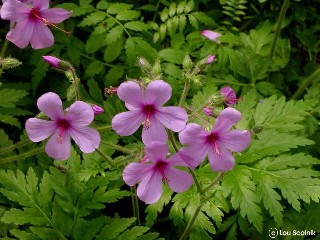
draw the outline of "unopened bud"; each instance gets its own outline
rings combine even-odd
[[[150,72],[152,68],[152,67],[149,62],[145,59],[141,57],[138,59],[138,61],[142,71],[146,73]]]
[[[183,69],[188,70],[192,68],[193,64],[191,59],[189,55],[187,54],[186,54],[183,60]]]
[[[160,79],[161,77],[161,73],[162,75],[160,61],[159,59],[157,60],[156,61],[153,67],[152,68],[152,74],[154,77],[154,79]]]
[[[104,112],[103,108],[97,105],[93,105],[91,106],[95,115],[98,115],[103,113]]]
[[[204,113],[208,116],[213,116],[213,111],[212,110],[214,109],[210,108],[207,107],[203,109]]]
[[[213,55],[209,55],[207,58],[206,64],[210,64],[211,63],[215,60],[215,56]]]
[[[119,88],[110,86],[110,88],[105,88],[104,90],[104,94],[105,96],[109,95],[113,95],[113,94],[117,93],[117,89]]]
[[[3,69],[7,69],[16,67],[22,64],[21,63],[19,60],[18,60],[14,58],[9,57],[7,58],[0,59],[0,67],[1,65]]]
[[[66,71],[70,70],[72,68],[71,64],[58,58],[51,56],[42,56],[43,60],[47,62],[49,65],[53,67],[61,70]]]

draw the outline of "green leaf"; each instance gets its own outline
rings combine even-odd
[[[240,213],[243,218],[247,217],[248,221],[254,225],[260,232],[263,226],[262,221],[261,210],[259,206],[259,199],[256,193],[256,188],[255,184],[252,180],[252,176],[250,171],[247,167],[238,165],[231,171],[227,173],[223,179],[222,184],[222,190],[225,197],[231,196],[231,204],[234,209],[239,209]]]
[[[90,63],[87,67],[85,72],[85,76],[88,77],[92,77],[99,74],[103,74],[105,70],[105,67],[103,63],[99,61],[94,61]]]
[[[117,237],[117,240],[135,240],[139,238],[140,236],[144,236],[142,235],[149,230],[147,227],[140,226],[136,226],[128,230],[127,230]]]
[[[99,86],[98,84],[94,79],[90,79],[87,83],[89,88],[89,92],[92,98],[96,100],[98,102],[102,102],[103,100],[103,95],[102,90]]]
[[[117,14],[127,10],[131,9],[133,5],[132,4],[120,3],[115,3],[111,5],[107,10],[108,13],[111,14]]]
[[[121,38],[119,40],[112,43],[108,45],[105,51],[104,56],[104,60],[108,63],[112,62],[120,55],[123,48],[124,40],[125,39]]]
[[[122,66],[114,66],[116,67],[112,67],[106,75],[105,78],[105,83],[107,87],[116,85],[119,79],[123,76],[124,72],[124,67]]]
[[[262,131],[258,136],[257,140],[253,139],[248,150],[239,158],[239,162],[245,163],[256,161],[266,156],[277,155],[283,152],[286,152],[293,148],[297,148],[299,146],[305,146],[310,145],[314,143],[313,141],[301,136],[292,135],[285,133],[280,133],[273,130],[266,131]]]
[[[111,222],[107,226],[103,227],[101,231],[97,237],[97,240],[107,240],[116,239],[117,236],[131,226],[134,223],[136,219],[134,218],[115,218],[111,220]]]
[[[210,17],[206,14],[203,12],[193,12],[192,15],[194,17],[200,22],[204,23],[204,24],[209,26],[213,28],[214,28],[218,27],[217,23]]]
[[[150,25],[139,21],[130,21],[132,22],[128,22],[124,24],[124,27],[131,30],[140,32],[145,31],[150,29],[151,27]]]
[[[105,33],[100,33],[102,34],[91,34],[89,38],[86,43],[85,49],[87,53],[93,53],[97,51],[102,47],[105,45],[106,45],[105,40]]]
[[[23,90],[1,88],[0,91],[0,100],[1,98],[0,105],[2,107],[11,108],[15,108],[17,102],[24,97],[28,95],[28,92]]]
[[[160,58],[161,58],[166,61],[178,64],[182,64],[182,61],[186,53],[181,50],[179,50],[171,48],[167,48],[165,49],[160,50],[158,54]]]
[[[126,21],[133,20],[139,17],[140,16],[140,12],[132,10],[124,10],[126,11],[122,11],[118,14],[117,14],[116,18],[121,21]]]
[[[74,235],[74,239],[89,240],[91,240],[100,230],[104,224],[105,223],[105,219],[104,217],[100,217],[92,220],[88,221],[81,219],[76,222],[78,224],[75,226]]]
[[[113,28],[112,28],[107,35],[105,39],[105,43],[108,44],[110,44],[116,41],[121,37],[122,37],[123,32],[123,28],[121,26],[117,26]]]
[[[108,15],[104,12],[100,11],[93,13],[88,16],[83,20],[79,23],[79,25],[80,27],[87,26],[95,25],[104,20],[107,16]]]
[[[9,115],[4,115],[0,113],[0,122],[2,122],[9,125],[16,126],[16,127],[21,128],[20,122],[16,118]]]

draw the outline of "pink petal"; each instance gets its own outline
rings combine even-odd
[[[139,198],[143,201],[148,204],[151,204],[156,202],[160,199],[162,192],[162,177],[160,173],[156,171],[154,172],[150,172],[147,176],[143,178],[139,185],[137,189],[137,194]]]
[[[165,172],[165,175],[168,181],[167,182],[169,186],[173,191],[178,192],[182,192],[186,190],[190,187],[191,187],[193,183],[193,179],[191,175],[188,173],[184,171],[173,168],[167,168]]]
[[[183,108],[179,107],[161,107],[156,114],[156,118],[164,125],[169,129],[175,132],[178,132],[182,130],[186,127],[186,123],[188,118],[188,116],[186,112]]]
[[[161,122],[154,118],[152,118],[150,127],[147,129],[143,128],[142,133],[142,140],[145,145],[149,145],[150,143],[154,141],[158,141],[164,143],[166,143],[168,139],[168,136],[165,128],[162,124]]]
[[[60,8],[51,8],[53,9],[48,9],[40,11],[42,17],[47,20],[51,23],[55,23],[53,24],[59,23],[70,17],[71,17],[71,12],[68,11],[64,9]]]
[[[198,125],[194,123],[189,123],[179,134],[179,139],[182,144],[193,144],[196,142],[201,142],[201,143],[205,141],[205,137],[210,133],[206,131],[203,128]]]
[[[203,30],[201,33],[202,35],[213,41],[216,41],[217,38],[221,36],[221,34],[220,33],[209,30]]]
[[[76,127],[87,126],[94,120],[94,112],[92,108],[89,104],[86,103],[81,101],[76,101],[69,107],[65,116],[70,122],[72,126]]]
[[[34,30],[34,26],[29,20],[25,20],[27,21],[18,22],[15,27],[16,28],[11,29],[6,36],[6,39],[10,41],[20,48],[24,48],[27,47],[31,39]]]
[[[62,102],[60,98],[57,94],[52,92],[48,92],[39,97],[38,102],[37,100],[37,105],[40,110],[41,111],[49,117],[49,118],[54,119],[62,118],[64,115],[62,106]]]
[[[219,137],[219,141],[220,141],[230,150],[234,152],[240,152],[247,148],[249,146],[251,138],[251,136],[250,132],[245,130],[246,131],[236,130],[232,130],[225,133]]]
[[[2,6],[0,10],[0,14],[2,19],[7,20],[15,21],[20,21],[23,19],[27,20],[30,9],[24,4],[23,4],[19,1],[15,0],[11,0],[9,1],[5,1]]]
[[[189,167],[189,166],[186,162],[186,161],[182,159],[181,155],[178,153],[172,155],[167,159],[167,163],[168,162],[170,166],[182,166]]]
[[[144,178],[146,177],[146,176],[150,171],[151,164],[146,164],[133,162],[133,163],[128,164],[125,168],[123,172],[123,179],[127,185],[132,186],[139,182]]]
[[[163,142],[161,142],[153,141],[147,145],[145,149],[145,153],[148,159],[153,160],[151,161],[155,162],[159,160],[165,160],[168,153],[169,153],[169,149],[167,145]]]
[[[208,152],[209,147],[205,144],[194,144],[196,145],[191,145],[187,147],[183,147],[179,152],[179,155],[183,161],[185,161],[188,166],[192,169],[193,169],[201,164],[204,160]]]
[[[233,168],[235,164],[234,156],[226,149],[226,147],[221,144],[218,144],[219,152],[221,154],[217,154],[215,150],[216,149],[210,148],[208,152],[208,157],[210,164],[212,170],[216,172],[224,172],[233,169]]]
[[[138,108],[145,103],[145,99],[144,94],[142,90],[138,84],[132,81],[128,81],[123,83],[118,87],[117,92],[118,97],[123,101]]]
[[[170,85],[162,80],[157,80],[150,82],[147,87],[145,92],[146,98],[146,103],[149,104],[153,104],[156,106],[160,106],[167,102],[170,98],[172,94],[172,89]]]
[[[49,7],[49,0],[34,0],[33,3],[33,8],[38,9],[36,10],[41,10],[48,9]]]
[[[139,128],[142,123],[144,119],[143,113],[142,115],[139,109],[126,112],[120,113],[113,117],[112,122],[112,129],[115,130],[118,135],[123,136],[128,136],[134,133]]]
[[[212,132],[220,133],[228,131],[228,130],[238,122],[240,121],[242,117],[240,112],[234,109],[234,108],[229,107],[221,111],[221,112],[217,118],[213,128],[213,130]]]
[[[54,133],[57,128],[55,122],[53,121],[49,121],[35,118],[31,118],[27,120],[25,124],[26,131],[31,141],[35,142],[39,142],[47,138]]]
[[[78,128],[73,128],[68,130],[69,133],[72,138],[79,147],[82,152],[86,153],[90,153],[94,151],[95,151],[95,149],[99,147],[101,138],[100,139],[100,135],[97,130],[87,127],[76,127]]]
[[[63,137],[62,142],[60,142],[58,138],[59,134],[59,131],[56,131],[52,137],[49,140],[46,145],[45,150],[48,155],[53,158],[57,160],[66,160],[68,159],[70,155],[71,141],[70,137],[68,133],[65,133]]]
[[[51,32],[47,26],[42,22],[39,20],[35,20],[34,23],[34,31],[31,38],[30,42],[33,49],[38,49],[47,48],[53,45],[54,41],[54,38]]]

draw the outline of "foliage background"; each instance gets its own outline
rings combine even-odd
[[[204,206],[190,234],[190,239],[229,239],[266,238],[271,227],[287,230],[314,230],[320,232],[319,211],[320,186],[319,173],[320,138],[319,123],[320,108],[319,59],[319,26],[318,1],[290,1],[274,51],[272,49],[276,24],[282,5],[282,1],[210,0],[184,1],[112,1],[72,0],[66,1],[50,1],[51,6],[60,7],[73,11],[73,17],[61,24],[63,28],[73,32],[69,38],[54,29],[55,46],[43,50],[19,49],[10,44],[6,55],[19,59],[23,64],[15,68],[5,70],[1,77],[0,98],[0,193],[0,236],[4,239],[138,239],[177,239],[182,233],[200,200],[195,187],[182,194],[174,194],[167,188],[158,203],[148,206],[140,202],[140,223],[134,218],[131,202],[135,192],[123,184],[121,173],[127,163],[141,158],[143,147],[139,140],[139,133],[122,139],[110,129],[111,119],[115,114],[124,110],[123,103],[116,98],[104,95],[104,88],[119,85],[123,80],[150,77],[141,72],[137,59],[142,56],[153,65],[160,59],[162,78],[174,88],[170,104],[177,104],[183,87],[186,71],[181,64],[187,52],[195,63],[211,54],[215,54],[218,59],[193,79],[185,106],[197,112],[220,87],[229,85],[244,99],[235,107],[244,115],[237,127],[251,130],[253,137],[251,145],[243,154],[236,155],[237,166],[223,178],[220,186],[208,192],[210,199]],[[40,58],[44,55],[52,55],[68,61],[74,65],[81,80],[81,100],[103,106],[106,112],[96,118],[94,125],[100,132],[103,139],[100,150],[114,159],[116,169],[110,167],[98,153],[83,156],[75,147],[68,162],[54,161],[43,152],[44,145],[29,142],[24,130],[25,119],[37,114],[36,101],[39,96],[48,91],[54,91],[66,100],[69,81],[63,74],[53,70]],[[203,185],[207,184],[217,175],[205,164],[195,171]],[[212,42],[200,35],[200,30],[209,29],[222,33],[221,43]],[[6,21],[0,21],[0,36],[2,46],[10,24]],[[289,236],[285,239],[298,239]],[[191,120],[197,121],[197,115]]]

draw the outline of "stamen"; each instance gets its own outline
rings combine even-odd
[[[44,18],[40,17],[38,14],[38,10],[33,8],[32,7],[31,15],[36,18],[42,21],[45,25],[56,28],[57,29],[61,31],[67,35],[68,36],[70,36],[71,32],[72,31],[66,31],[60,28],[54,24]]]
[[[155,109],[153,105],[146,105],[145,107],[144,105],[143,111],[145,115],[145,121],[143,123],[144,129],[148,130],[151,124],[151,118],[154,114],[155,113]]]
[[[67,120],[63,119],[59,119],[61,120],[58,120],[57,124],[59,128],[59,132],[57,140],[58,143],[62,144],[63,142],[63,136],[68,128],[69,128],[69,124]]]
[[[215,133],[211,133],[207,138],[208,143],[212,145],[215,151],[219,156],[221,155],[221,151],[220,150],[217,142],[218,138],[218,137]]]
[[[162,176],[162,178],[167,185],[169,183],[169,179],[166,177],[165,172],[166,171],[164,171],[167,164],[167,163],[163,161],[160,161],[156,163],[155,167],[159,172],[160,170],[160,172]]]

